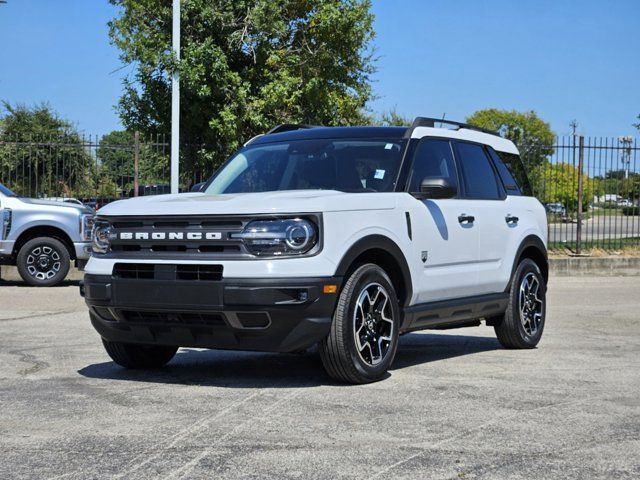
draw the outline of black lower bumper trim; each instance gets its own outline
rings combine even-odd
[[[86,302],[89,307],[92,324],[101,336],[108,340],[129,343],[155,344],[210,348],[287,352],[306,348],[316,343],[328,334],[338,293],[323,293],[323,286],[329,284],[340,286],[341,277],[279,279],[223,279],[219,281],[166,281],[150,279],[127,279],[105,276],[86,274],[81,289]]]

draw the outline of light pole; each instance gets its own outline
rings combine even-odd
[[[619,136],[618,140],[622,147],[622,162],[624,166],[625,175],[625,179],[628,179],[629,175],[629,168],[631,160],[631,149],[633,142],[633,136]]]
[[[179,192],[179,144],[180,98],[180,93],[179,74],[176,68],[172,74],[172,92],[171,115],[171,182],[171,193],[175,194]],[[180,60],[180,0],[173,0],[172,31],[172,47],[176,59]]]

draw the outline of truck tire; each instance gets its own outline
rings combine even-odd
[[[17,256],[16,263],[21,278],[28,284],[34,286],[55,286],[62,282],[67,276],[70,266],[70,255],[65,245],[60,241],[54,238],[46,237],[37,237],[26,242],[20,249]]]
[[[502,319],[497,322],[494,326],[497,337],[502,346],[508,349],[526,349],[535,348],[541,339],[545,323],[546,311],[546,285],[539,267],[533,260],[525,258],[518,266],[515,272],[510,286],[508,307]]]
[[[114,362],[123,367],[130,369],[148,369],[159,368],[167,364],[174,356],[179,347],[168,346],[142,345],[108,341],[104,339],[102,340],[105,350]]]
[[[356,269],[347,280],[340,294],[329,334],[319,345],[320,356],[325,369],[332,378],[349,383],[360,384],[373,382],[383,378],[394,359],[398,343],[398,332],[400,321],[400,308],[394,287],[385,271],[375,264],[365,264]]]

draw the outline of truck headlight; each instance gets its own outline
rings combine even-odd
[[[307,219],[295,218],[291,219],[256,220],[250,222],[241,233],[231,234],[231,238],[241,238],[249,251],[256,256],[277,256],[300,255],[307,253],[318,243],[318,230],[315,224]]]
[[[94,220],[93,215],[82,215],[80,221],[80,228],[81,238],[85,241],[91,241],[92,237],[92,231]]]
[[[7,239],[11,229],[12,217],[12,209],[4,209],[2,212],[2,216],[0,219],[1,222],[0,227],[0,239]]]
[[[92,236],[92,252],[102,254],[107,253],[110,249],[110,237],[112,233],[112,227],[110,223],[102,220],[97,220],[93,223]]]

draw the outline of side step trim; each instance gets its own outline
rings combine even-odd
[[[499,315],[505,312],[508,304],[509,294],[502,292],[498,293],[462,298],[440,301],[414,305],[404,308],[404,318],[401,331],[405,332],[423,329],[440,328],[449,325],[462,324],[466,321]]]

